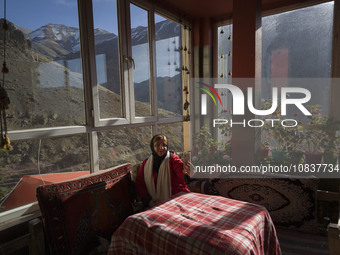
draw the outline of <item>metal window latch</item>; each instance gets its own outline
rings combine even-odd
[[[131,61],[133,65],[133,69],[135,70],[135,62],[133,58],[131,57],[130,56],[130,61]]]
[[[133,67],[134,70],[135,68],[135,62],[133,58],[132,57],[128,57],[124,55],[124,57],[123,55],[124,61],[132,63]]]

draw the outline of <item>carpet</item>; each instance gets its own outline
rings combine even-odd
[[[318,179],[285,179],[281,178],[273,179],[255,178],[251,179],[229,178],[217,179],[212,181],[213,185],[222,196],[238,200],[250,202],[264,206],[270,214],[275,225],[282,226],[288,228],[297,229],[308,232],[314,232],[316,224],[316,195],[318,183]]]

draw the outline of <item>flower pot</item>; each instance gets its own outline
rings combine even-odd
[[[321,152],[305,152],[305,160],[307,164],[321,164],[322,162],[323,153]]]
[[[262,159],[267,158],[268,158],[269,150],[271,149],[267,148],[261,148],[261,157]]]
[[[289,151],[289,155],[290,161],[291,163],[296,164],[300,163],[303,157],[304,153],[305,152],[297,151],[291,151],[290,153]]]
[[[273,161],[277,163],[283,163],[284,159],[285,151],[282,151],[273,149],[272,151],[271,149],[272,157]]]
[[[329,152],[325,152],[323,156],[323,163],[327,164],[331,164],[335,165],[337,162],[337,155],[333,154],[335,153]]]

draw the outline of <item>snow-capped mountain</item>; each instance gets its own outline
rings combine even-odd
[[[65,66],[69,71],[68,82],[74,87],[82,86],[79,78],[81,74],[80,39],[80,32],[78,28],[55,24],[48,24],[30,32],[26,30],[26,36],[37,57],[41,56],[54,60],[53,64],[49,63],[44,65],[40,64],[39,69],[39,73],[49,74],[53,72],[59,77],[63,76]],[[120,92],[119,75],[119,65],[115,64],[119,58],[118,51],[118,36],[103,29],[98,28],[94,30],[95,42],[95,48],[97,63],[97,82],[102,86],[116,93]],[[156,23],[155,27],[157,72],[158,77],[173,77],[177,76],[181,61],[179,50],[180,42],[180,25],[166,20]],[[132,53],[135,62],[134,79],[134,83],[141,83],[139,86],[142,90],[149,85],[143,81],[149,81],[149,73],[145,71],[145,52],[148,52],[148,27],[139,26],[131,30]],[[54,80],[56,79],[45,75],[39,75],[39,83],[43,87],[55,86],[56,87],[63,86],[63,80],[60,84],[57,82],[49,82],[49,79]],[[137,99],[144,102],[143,93],[139,93],[143,97]],[[16,27],[22,31],[22,28]],[[45,70],[52,70],[49,72]]]
[[[56,51],[63,54],[62,55],[70,53],[78,52],[80,49],[80,34],[78,28],[70,27],[64,25],[56,24],[48,24],[33,31],[27,35],[31,42],[36,46],[36,44],[43,45],[53,49],[61,47],[63,50],[60,49]],[[117,37],[115,34],[109,32],[102,29],[95,29],[94,33],[95,35],[95,43],[100,44],[105,41],[112,40]],[[42,48],[38,46],[37,48]],[[46,50],[44,53],[46,54]]]
[[[43,54],[53,58],[57,58],[61,56],[65,56],[71,53],[75,53],[80,51],[80,34],[78,28],[57,24],[48,24],[30,32],[25,31],[21,28],[18,28],[23,31],[31,42],[35,49]],[[172,37],[179,34],[180,27],[171,21],[165,20],[156,24],[156,40]],[[131,35],[132,45],[136,45],[146,43],[148,40],[147,32],[149,28],[141,26],[131,29]],[[94,30],[95,42],[97,46],[106,42],[117,39],[117,35],[102,29],[98,28]]]
[[[48,24],[46,25],[41,27],[34,31],[29,34],[28,33],[28,38],[34,43],[40,44],[44,44],[48,41],[52,41],[56,42],[66,50],[69,51],[73,51],[73,49],[78,43],[79,45],[79,29],[63,25],[55,24]]]

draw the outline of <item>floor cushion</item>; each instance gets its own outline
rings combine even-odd
[[[133,213],[131,202],[135,199],[131,184],[130,169],[130,164],[122,165],[68,181],[41,186],[37,187],[37,196],[42,215],[45,232],[51,254],[87,254],[94,242],[99,237],[109,240],[112,234],[125,219],[127,217]]]

